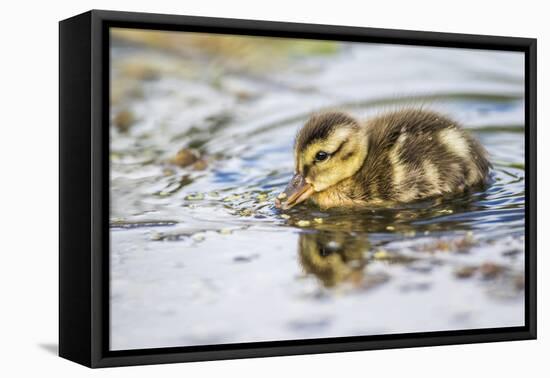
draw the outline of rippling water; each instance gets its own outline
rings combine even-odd
[[[122,99],[112,101],[112,114],[122,111],[132,113],[132,127],[125,133],[111,126],[111,349],[127,349],[480,328],[524,325],[524,103],[523,54],[516,53],[340,43],[335,53],[296,58],[266,73],[230,68],[217,75],[216,68],[190,56],[184,57],[165,50],[115,41],[111,50],[113,90],[124,87]],[[292,146],[294,133],[312,111],[336,106],[362,118],[405,106],[421,106],[447,113],[471,130],[488,150],[494,167],[491,184],[484,190],[449,199],[430,200],[394,208],[353,211],[324,211],[304,205],[284,214],[273,207],[273,199],[283,189],[293,170]],[[207,165],[201,170],[177,167],[169,162],[180,148],[196,148]],[[135,61],[152,63],[135,78],[125,64]]]

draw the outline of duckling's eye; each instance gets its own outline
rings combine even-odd
[[[326,160],[329,156],[329,154],[323,151],[319,151],[315,156],[315,161],[320,162]]]

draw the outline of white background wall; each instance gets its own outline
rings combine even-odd
[[[153,1],[135,0],[80,0],[64,4],[51,2],[5,1],[2,8],[0,56],[0,173],[2,178],[0,188],[0,249],[3,258],[0,267],[0,374],[4,377],[35,376],[71,376],[146,377],[150,376],[275,377],[301,375],[326,377],[338,375],[391,377],[396,376],[443,377],[540,377],[549,375],[550,326],[545,319],[549,306],[543,295],[547,294],[550,270],[546,256],[550,245],[547,237],[549,202],[545,197],[549,177],[544,171],[545,163],[550,162],[548,117],[544,105],[548,103],[548,80],[550,26],[545,1],[399,0],[362,1],[354,0],[323,1],[275,0],[270,1],[222,0]],[[92,8],[332,24],[533,37],[539,38],[539,124],[539,220],[539,341],[531,341],[302,356],[110,369],[92,371],[54,356],[57,343],[58,150],[57,107],[58,21]]]

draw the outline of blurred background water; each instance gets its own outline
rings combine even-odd
[[[524,66],[523,53],[214,35],[113,29],[111,36],[111,217],[110,285],[111,345],[112,350],[313,338],[520,326],[524,324]],[[419,106],[445,112],[475,134],[489,151],[493,165],[492,182],[485,190],[446,200],[431,200],[395,208],[348,211],[324,211],[304,205],[284,214],[273,207],[273,200],[284,187],[293,172],[292,144],[296,131],[313,111],[336,106],[362,119],[406,106]]]

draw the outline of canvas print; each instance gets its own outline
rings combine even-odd
[[[183,32],[110,28],[109,160],[110,164],[109,347],[113,351],[158,348],[499,328],[525,326],[525,57],[523,52]]]

